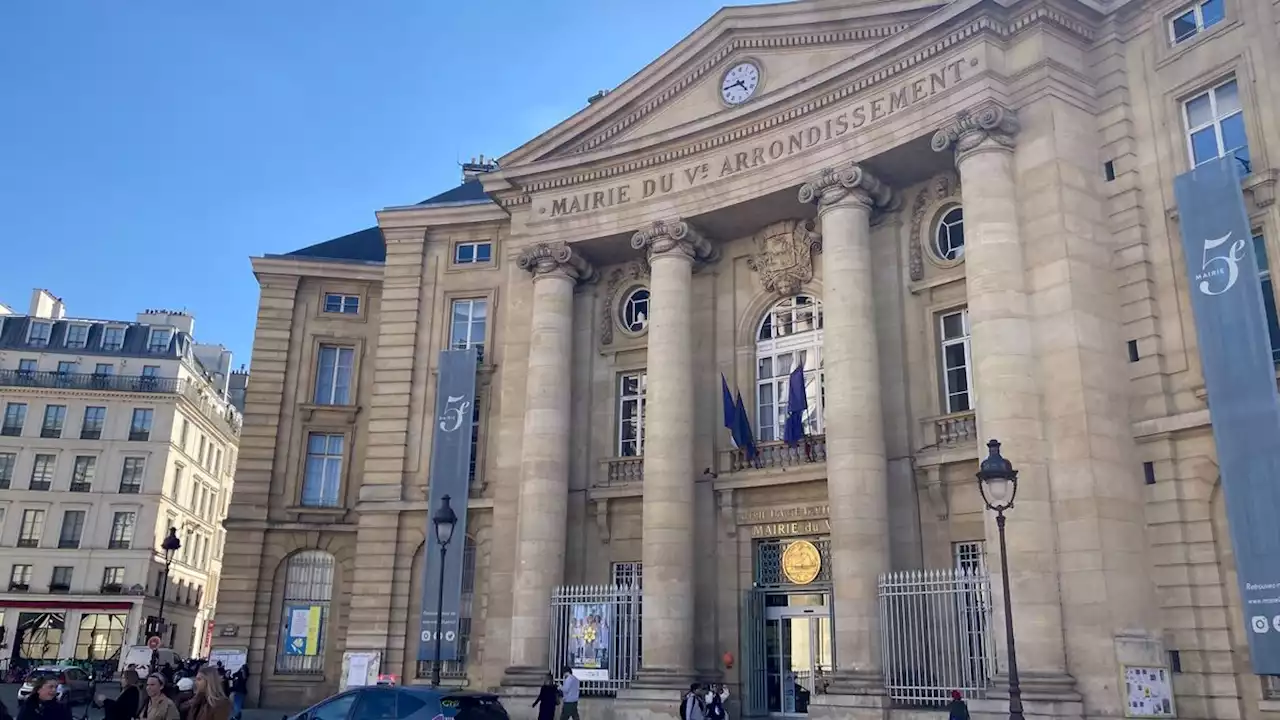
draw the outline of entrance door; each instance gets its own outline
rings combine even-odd
[[[774,715],[807,715],[812,695],[824,692],[826,681],[833,669],[831,620],[827,594],[794,594],[769,596],[765,611],[765,674],[768,712]]]

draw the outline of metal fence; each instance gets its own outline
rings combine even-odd
[[[941,705],[949,701],[951,690],[958,690],[967,697],[982,697],[989,687],[996,668],[992,627],[990,578],[983,571],[961,568],[954,569],[895,572],[880,576],[879,583],[882,657],[887,691],[894,700],[907,705]]]
[[[604,585],[560,586],[554,589],[551,603],[552,625],[550,654],[552,669],[566,666],[597,671],[576,673],[581,679],[580,690],[587,695],[612,695],[618,690],[629,686],[640,664],[642,591],[639,587]]]

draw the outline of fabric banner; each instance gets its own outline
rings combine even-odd
[[[470,458],[478,352],[476,348],[460,350],[444,350],[439,355],[436,407],[430,462],[429,493],[421,616],[421,631],[418,655],[419,661],[434,661],[435,633],[440,632],[441,661],[459,660],[459,626],[466,529]],[[445,495],[450,496],[457,522],[444,559],[443,590],[441,594],[440,549],[431,519]],[[437,602],[440,598],[440,628],[436,627]]]
[[[609,680],[610,640],[611,638],[610,605],[606,603],[585,603],[571,605],[569,663],[574,675],[582,680]]]
[[[1235,157],[1228,156],[1200,166],[1175,178],[1175,188],[1191,297],[1223,492],[1241,593],[1253,669],[1258,675],[1280,675],[1280,561],[1280,525],[1274,516],[1280,500],[1280,405],[1257,263]]]

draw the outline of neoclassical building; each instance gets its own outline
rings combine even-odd
[[[960,688],[980,715],[1003,713],[1007,664],[996,530],[974,476],[992,438],[1019,471],[1016,505],[1008,514],[1010,592],[1024,704],[1034,717],[1262,718],[1280,712],[1280,685],[1252,673],[1180,243],[1173,177],[1223,154],[1236,156],[1259,259],[1280,256],[1274,147],[1280,148],[1280,6],[1269,0],[807,0],[723,10],[635,76],[497,162],[467,164],[463,184],[416,205],[379,210],[376,226],[289,253],[253,258],[261,296],[213,645],[247,651],[258,704],[300,706],[345,688],[354,652],[404,683],[427,682],[431,664],[419,661],[428,489],[440,351],[479,347],[472,439],[466,534],[450,550],[464,552],[459,659],[444,666],[446,683],[501,690],[521,718],[542,672],[565,663],[583,671],[586,715],[640,720],[675,716],[680,687],[697,678],[727,683],[734,715],[879,716],[931,707]],[[1273,287],[1265,263],[1259,276],[1277,341]]]

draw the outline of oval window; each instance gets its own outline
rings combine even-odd
[[[959,205],[947,210],[938,221],[935,233],[934,253],[940,260],[952,262],[961,259],[964,253],[964,229],[963,210]]]
[[[648,288],[638,286],[627,293],[620,307],[620,322],[623,329],[632,334],[637,334],[642,332],[647,328],[649,312],[649,304],[650,292]]]

